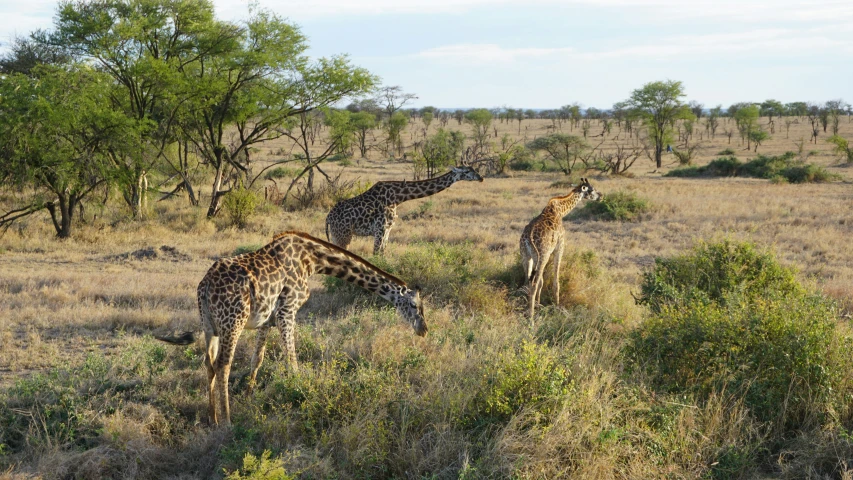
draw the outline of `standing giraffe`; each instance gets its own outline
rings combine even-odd
[[[552,253],[556,253],[553,261],[554,269],[555,303],[559,303],[559,279],[561,258],[563,253],[565,232],[563,227],[562,218],[566,215],[584,198],[594,201],[598,200],[602,197],[586,179],[582,178],[581,183],[568,194],[550,199],[543,211],[524,228],[520,241],[520,247],[522,258],[522,266],[525,270],[529,294],[529,312],[532,323],[535,306],[539,301],[544,281],[544,270]]]
[[[432,179],[412,182],[402,181],[384,181],[378,182],[368,190],[360,195],[337,203],[331,210],[326,219],[326,236],[329,241],[343,248],[348,248],[353,236],[374,236],[374,255],[384,253],[390,231],[397,217],[396,209],[399,204],[406,201],[430,196],[446,189],[459,180],[483,182],[483,178],[469,166],[460,166],[441,176]]]
[[[338,277],[372,292],[392,303],[400,315],[410,323],[417,335],[426,336],[427,329],[419,292],[408,288],[404,282],[352,253],[302,232],[289,231],[276,235],[272,242],[256,251],[216,261],[199,284],[197,293],[202,329],[205,335],[206,345],[205,365],[208,379],[210,421],[216,425],[222,417],[227,425],[231,421],[228,394],[228,381],[237,341],[244,328],[259,330],[252,361],[248,392],[252,391],[260,365],[263,361],[267,338],[271,325],[277,325],[285,343],[289,366],[294,372],[297,368],[295,345],[295,319],[297,311],[309,297],[308,278],[315,273]],[[178,336],[156,338],[174,344],[188,344],[194,341],[193,331]],[[218,386],[219,408],[224,415],[218,417],[214,392]]]

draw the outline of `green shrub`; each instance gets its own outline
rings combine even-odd
[[[641,215],[648,213],[650,210],[649,202],[639,197],[634,193],[617,191],[603,196],[599,201],[593,202],[586,202],[583,207],[572,212],[571,217],[576,218],[610,221],[634,221],[639,220]]]
[[[249,219],[254,213],[256,209],[261,202],[259,195],[255,192],[240,186],[231,190],[224,198],[222,206],[230,219],[232,224],[240,228],[245,228]]]
[[[793,270],[780,265],[770,253],[760,251],[751,243],[738,243],[726,240],[718,243],[699,243],[690,254],[668,258],[656,258],[654,268],[643,273],[639,303],[649,306],[653,312],[659,313],[667,306],[677,308],[684,305],[697,303],[725,303],[726,299],[734,294],[742,295],[749,300],[774,292],[785,295],[805,292],[795,278]]]
[[[718,158],[710,162],[704,169],[705,172],[715,176],[737,176],[743,163],[733,156],[725,157]]]
[[[795,161],[795,154],[792,152],[786,152],[785,154],[774,156],[759,155],[745,163],[741,169],[741,173],[746,176],[768,179],[780,174]]]
[[[840,180],[841,178],[839,175],[828,172],[825,168],[812,164],[804,164],[791,166],[782,171],[782,175],[789,183],[825,183]]]
[[[258,250],[265,245],[259,244],[247,244],[245,245],[240,245],[233,251],[232,255],[237,255],[254,252]]]
[[[727,148],[717,153],[719,154],[717,155],[724,156],[732,156],[736,155],[736,153],[733,149],[729,148]]]
[[[265,173],[263,178],[269,180],[285,178],[293,178],[299,173],[299,169],[292,169],[284,167],[277,167],[269,170]]]
[[[232,472],[225,476],[225,480],[289,480],[297,478],[286,473],[283,462],[281,458],[270,459],[271,453],[269,450],[265,450],[259,458],[247,452],[243,460],[243,467],[239,470]]]
[[[727,392],[741,395],[746,405],[758,420],[772,423],[786,431],[800,427],[809,419],[817,419],[830,411],[843,376],[839,344],[835,335],[835,310],[833,302],[810,292],[796,281],[791,270],[781,266],[769,253],[757,251],[753,244],[724,241],[716,244],[700,244],[690,254],[669,259],[657,259],[654,268],[644,273],[640,302],[650,306],[653,313],[631,336],[627,351],[633,365],[645,370],[656,387],[669,393],[690,393],[705,399],[714,392]]]
[[[654,384],[666,392],[690,392],[704,398],[713,392],[726,391],[742,395],[753,414],[762,422],[777,421],[789,428],[795,428],[809,417],[826,411],[824,406],[841,377],[842,369],[833,347],[835,315],[833,305],[821,296],[802,293],[787,295],[777,292],[770,292],[765,296],[749,301],[742,295],[727,296],[725,305],[698,301],[677,307],[669,306],[642,324],[632,336],[629,356],[639,365],[644,365]]]
[[[689,166],[681,168],[677,168],[670,171],[663,175],[665,177],[684,177],[688,178],[699,177],[703,175],[704,171],[704,167],[692,166]]]
[[[494,422],[505,422],[524,407],[531,408],[542,414],[551,414],[557,407],[556,399],[567,394],[573,385],[563,360],[554,355],[554,351],[535,343],[525,341],[519,348],[501,353],[494,364],[482,366],[482,382],[467,416],[468,423],[474,425],[482,425]]]
[[[760,155],[745,163],[740,162],[736,157],[732,156],[719,158],[702,167],[689,167],[672,170],[663,176],[671,177],[728,176],[745,176],[768,179],[775,183],[820,183],[840,180],[840,176],[827,172],[824,168],[797,160],[795,153],[787,151],[784,155],[770,156]]]

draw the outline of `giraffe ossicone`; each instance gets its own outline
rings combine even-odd
[[[254,386],[257,374],[264,357],[267,336],[273,323],[279,328],[285,345],[290,368],[295,371],[297,367],[295,344],[296,313],[309,297],[308,278],[316,273],[337,277],[377,294],[394,305],[401,316],[410,323],[417,335],[424,336],[428,331],[419,291],[408,287],[405,282],[348,251],[302,232],[288,231],[275,236],[272,242],[256,251],[218,260],[213,264],[199,284],[197,294],[202,329],[205,335],[206,351],[204,363],[208,375],[209,413],[212,424],[230,423],[230,409],[228,395],[228,380],[238,338],[245,328],[258,330],[249,381],[249,392]],[[195,340],[190,332],[174,337],[156,337],[174,344],[189,344]],[[222,416],[217,414],[217,398]]]
[[[532,323],[534,317],[535,307],[539,302],[544,281],[544,270],[553,254],[555,302],[559,304],[559,286],[560,264],[564,248],[565,232],[563,225],[562,218],[577,206],[585,198],[594,201],[600,200],[602,196],[589,182],[586,178],[581,178],[581,183],[570,191],[567,195],[551,198],[542,212],[525,227],[521,235],[520,246],[523,267],[526,274],[526,282],[529,298],[529,315]]]
[[[365,192],[355,197],[338,202],[330,211],[326,219],[326,236],[330,242],[346,249],[354,236],[366,236],[374,238],[374,255],[384,253],[390,232],[397,217],[396,209],[399,204],[406,201],[430,196],[446,189],[458,181],[483,181],[482,177],[471,167],[465,165],[452,168],[450,172],[435,178],[421,181],[384,181],[378,182]]]

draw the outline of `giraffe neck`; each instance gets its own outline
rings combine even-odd
[[[415,199],[422,198],[433,195],[446,189],[456,182],[453,171],[432,179],[414,182],[394,182],[393,201],[396,204]]]
[[[402,280],[382,270],[359,256],[324,241],[312,237],[302,236],[307,241],[310,253],[313,258],[314,273],[333,276],[359,286],[385,299],[393,304],[410,290]]]
[[[545,210],[555,215],[560,219],[569,213],[573,209],[574,209],[581,200],[583,196],[582,192],[572,191],[568,195],[560,197],[555,197],[550,200],[548,205]]]

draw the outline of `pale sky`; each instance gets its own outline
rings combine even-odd
[[[853,0],[331,0],[259,0],[255,3],[294,21],[308,38],[312,57],[348,53],[353,63],[381,77],[384,85],[396,85],[420,97],[413,106],[431,105],[444,108],[476,107],[554,108],[577,101],[584,107],[609,108],[649,81],[672,79],[684,82],[688,100],[696,100],[708,106],[774,98],[783,102],[840,99],[853,102]],[[14,35],[25,35],[37,28],[51,28],[57,2],[50,0],[0,0],[0,44],[6,45]],[[247,0],[213,0],[219,19],[234,20],[247,16]]]

